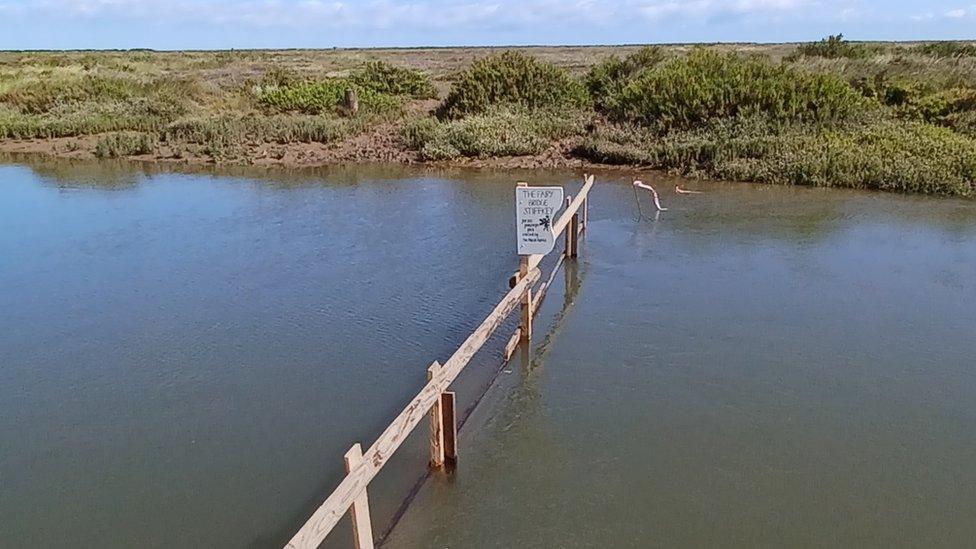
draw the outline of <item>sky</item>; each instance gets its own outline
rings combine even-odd
[[[117,48],[192,49],[495,45],[534,45],[807,41],[842,32],[853,40],[976,39],[976,0],[684,0],[488,0],[484,2],[437,0],[0,0],[0,49],[110,49]]]

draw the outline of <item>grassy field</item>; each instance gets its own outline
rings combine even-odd
[[[613,164],[670,170],[693,176],[776,183],[850,187],[963,196],[976,196],[976,44],[952,42],[900,44],[853,43],[834,36],[816,44],[758,45],[406,49],[185,52],[121,51],[79,52],[0,52],[0,151],[26,151],[73,157],[128,158],[163,161],[290,165],[372,161],[476,163],[518,166]],[[345,102],[348,91],[356,91],[360,108],[352,113]]]

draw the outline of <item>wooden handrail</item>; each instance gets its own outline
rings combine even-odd
[[[561,216],[553,225],[553,231],[556,238],[560,236],[570,223],[572,218],[586,201],[589,193],[594,183],[594,175],[586,176],[584,184],[576,196],[566,208]],[[544,257],[542,254],[529,255],[528,262],[528,266],[530,270],[538,267]]]
[[[587,175],[584,180],[584,184],[574,199],[568,204],[560,217],[553,225],[554,239],[558,239],[567,228],[571,222],[573,217],[587,201],[589,193],[594,183],[594,175]],[[545,255],[546,254],[535,254],[527,256],[528,260],[528,266],[530,270],[538,267]],[[517,272],[509,277],[509,283],[510,287],[514,287],[520,274]],[[578,228],[579,232],[583,231],[588,221],[586,213],[586,209],[584,209],[584,222],[580,224]]]
[[[337,488],[313,514],[285,547],[292,549],[312,549],[317,548],[405,439],[428,412],[444,390],[450,385],[474,355],[519,304],[522,297],[540,277],[539,269],[534,269],[507,294],[482,323],[444,364],[432,379],[387,428],[364,454],[361,462],[342,480]]]
[[[358,442],[346,456],[347,474],[336,488],[286,545],[286,549],[313,549],[319,546],[343,516],[354,507],[354,523],[356,545],[360,549],[371,548],[373,544],[366,493],[367,487],[390,458],[427,414],[438,412],[435,407],[462,370],[520,303],[523,307],[523,321],[531,331],[532,319],[555,275],[567,257],[575,257],[576,239],[585,228],[587,196],[594,183],[594,176],[587,176],[576,198],[569,202],[561,217],[552,226],[557,239],[569,226],[574,228],[572,252],[561,258],[536,298],[532,300],[532,288],[541,276],[539,265],[545,255],[522,256],[522,268],[511,283],[511,288],[486,318],[442,366],[435,361],[428,371],[428,382],[383,432],[366,452],[362,453]],[[431,435],[441,437],[442,429],[455,427],[453,404],[445,418],[432,418],[432,427],[437,421],[439,431]],[[442,441],[451,447],[448,453],[455,455],[454,437]],[[514,344],[527,333],[521,327],[516,333]],[[506,361],[511,354],[512,342],[505,346]],[[584,206],[583,223],[579,224],[577,213]],[[438,466],[442,460],[435,457],[431,466]],[[448,399],[447,404],[453,403],[453,394],[447,394]],[[439,441],[432,440],[432,449],[443,450],[435,447]]]

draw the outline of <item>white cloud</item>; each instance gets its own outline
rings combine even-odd
[[[945,16],[949,18],[957,19],[965,17],[967,15],[967,11],[964,9],[956,9],[945,12]]]

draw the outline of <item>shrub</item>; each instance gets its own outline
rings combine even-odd
[[[260,91],[259,102],[268,109],[281,112],[299,112],[307,114],[337,114],[342,113],[347,91],[351,89],[357,91],[360,109],[368,113],[381,113],[393,111],[400,107],[400,101],[395,97],[358,86],[345,79],[328,79],[319,81],[303,83],[281,87],[274,87]]]
[[[264,74],[261,80],[261,85],[265,87],[285,87],[300,84],[302,80],[297,72],[290,69],[278,67],[273,67]]]
[[[435,139],[440,131],[441,126],[437,120],[425,117],[413,120],[406,125],[402,130],[401,135],[406,146],[413,150],[421,150],[425,144]]]
[[[971,110],[962,112],[952,113],[940,120],[941,124],[946,126],[961,134],[976,138],[976,110]]]
[[[362,122],[338,118],[285,115],[263,116],[258,115],[240,116],[224,115],[193,119],[185,119],[169,125],[163,132],[163,140],[175,150],[181,150],[187,145],[199,146],[198,151],[216,160],[248,158],[249,148],[264,143],[280,143],[307,142],[330,143],[349,135]]]
[[[845,187],[966,196],[976,196],[976,140],[955,133],[950,130],[918,122],[884,120],[865,125],[825,129],[812,125],[782,125],[764,118],[717,121],[708,127],[656,137],[641,129],[605,129],[590,136],[575,151],[579,156],[601,162],[646,165],[653,168],[675,169],[688,173],[703,173],[712,177],[743,181]]]
[[[918,54],[942,58],[965,57],[971,57],[976,56],[976,45],[969,43],[965,43],[954,41],[941,41],[916,46],[911,50]]]
[[[472,115],[463,119],[438,123],[432,119],[427,122],[418,121],[405,128],[404,137],[411,147],[420,151],[422,159],[441,160],[459,157],[481,157],[516,156],[537,154],[549,147],[551,143],[579,133],[582,127],[582,117],[578,115],[565,115],[538,111],[534,112],[505,110],[497,110],[486,114]]]
[[[853,80],[852,85],[866,97],[876,100],[882,104],[889,106],[903,106],[926,92],[927,88],[925,84],[906,78],[895,80],[883,72],[870,77],[860,77]]]
[[[399,96],[407,96],[420,99],[433,98],[437,96],[437,92],[430,78],[422,71],[399,67],[380,61],[371,61],[366,63],[364,67],[350,77],[350,81],[363,89],[367,89],[378,93]]]
[[[843,34],[831,36],[816,42],[800,45],[788,59],[794,60],[800,56],[817,57],[832,59],[844,58],[857,59],[869,57],[883,51],[881,47],[857,43],[852,43],[844,39]]]
[[[902,116],[922,120],[930,123],[948,127],[962,134],[971,135],[976,134],[976,90],[968,88],[954,88],[920,96],[902,106],[898,111]]]
[[[624,88],[612,106],[611,115],[619,120],[629,121],[666,130],[671,128],[688,129],[700,125],[713,118],[760,114],[779,120],[814,121],[823,122],[842,118],[860,110],[864,99],[844,80],[833,76],[805,73],[785,65],[772,65],[758,58],[742,59],[732,54],[724,54],[698,49],[686,58],[673,60],[655,69],[646,71]]]
[[[150,115],[170,120],[174,120],[189,113],[194,102],[202,98],[204,92],[200,83],[192,78],[184,78],[165,77],[154,80],[151,84],[146,97],[142,99],[145,103],[145,111]]]
[[[905,108],[910,114],[923,120],[936,122],[949,115],[969,111],[976,111],[976,89],[956,88],[925,95],[916,99]]]
[[[422,156],[426,159],[438,160],[450,158],[455,150],[459,156],[476,157],[518,156],[537,154],[548,146],[549,141],[539,134],[525,118],[511,115],[475,115],[464,119],[447,123],[441,134],[421,149]]]
[[[607,110],[623,88],[627,84],[643,70],[653,67],[664,59],[663,49],[653,46],[643,48],[623,59],[612,56],[592,67],[587,74],[584,80],[587,90],[594,104],[598,110]]]
[[[146,133],[130,134],[123,133],[110,135],[102,138],[96,143],[95,154],[98,158],[121,158],[136,155],[148,154],[154,152],[156,147],[155,139]]]
[[[231,148],[248,144],[268,142],[286,143],[295,142],[308,142],[331,143],[347,135],[352,126],[348,121],[334,118],[280,115],[272,116],[236,116],[227,115],[204,118],[181,120],[166,127],[163,133],[164,140],[169,143],[188,143],[223,148]]]
[[[44,114],[60,104],[90,101],[102,101],[125,100],[139,95],[142,91],[140,85],[132,80],[112,77],[90,76],[62,78],[47,78],[27,81],[0,94],[0,102],[19,108],[24,114]]]
[[[100,112],[77,112],[54,116],[38,116],[18,114],[12,116],[0,114],[0,139],[38,139],[79,136],[126,130],[155,131],[164,125],[166,121],[148,116],[117,114]]]
[[[502,53],[477,60],[466,70],[459,75],[449,94],[439,107],[438,114],[441,118],[458,119],[468,115],[484,113],[497,106],[514,106],[531,110],[550,108],[561,108],[586,104],[586,92],[582,85],[565,70],[517,51],[507,51]]]

